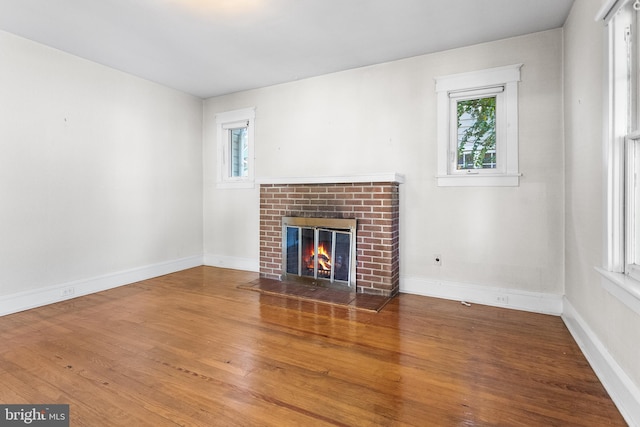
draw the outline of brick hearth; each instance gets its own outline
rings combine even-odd
[[[260,184],[260,273],[262,277],[280,280],[282,275],[282,228],[281,217],[288,216],[324,218],[357,218],[356,243],[357,249],[356,280],[357,292],[387,296],[394,296],[399,291],[399,182],[368,182],[364,183]]]

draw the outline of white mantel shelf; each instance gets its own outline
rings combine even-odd
[[[383,182],[393,182],[401,184],[404,183],[404,175],[392,172],[393,173],[383,173],[360,175],[328,176],[293,177],[268,177],[256,178],[256,183],[261,184],[333,184],[356,183]]]

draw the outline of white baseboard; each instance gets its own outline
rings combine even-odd
[[[211,254],[204,254],[204,265],[209,266],[255,272],[259,272],[259,259],[235,257]]]
[[[0,297],[0,316],[18,312],[62,301],[73,298],[98,292],[179,271],[194,267],[203,265],[203,256],[194,256],[140,267],[82,280],[53,285],[29,291],[21,292]]]
[[[613,358],[599,339],[567,299],[564,299],[564,311],[562,318],[567,327],[596,374],[628,424],[636,427],[640,426],[640,390]]]
[[[557,315],[561,315],[563,311],[563,301],[561,295],[532,292],[465,283],[410,277],[400,277],[400,292],[466,302],[539,313]]]

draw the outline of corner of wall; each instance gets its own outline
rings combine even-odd
[[[574,339],[587,359],[589,363],[625,419],[630,426],[640,426],[640,390],[610,354],[607,349],[572,305],[565,297],[562,318]]]

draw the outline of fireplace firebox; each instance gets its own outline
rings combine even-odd
[[[356,239],[357,219],[349,219],[291,217],[282,217],[282,243],[283,277],[289,280],[296,280],[310,282],[316,285],[333,287],[352,291],[356,291]]]

